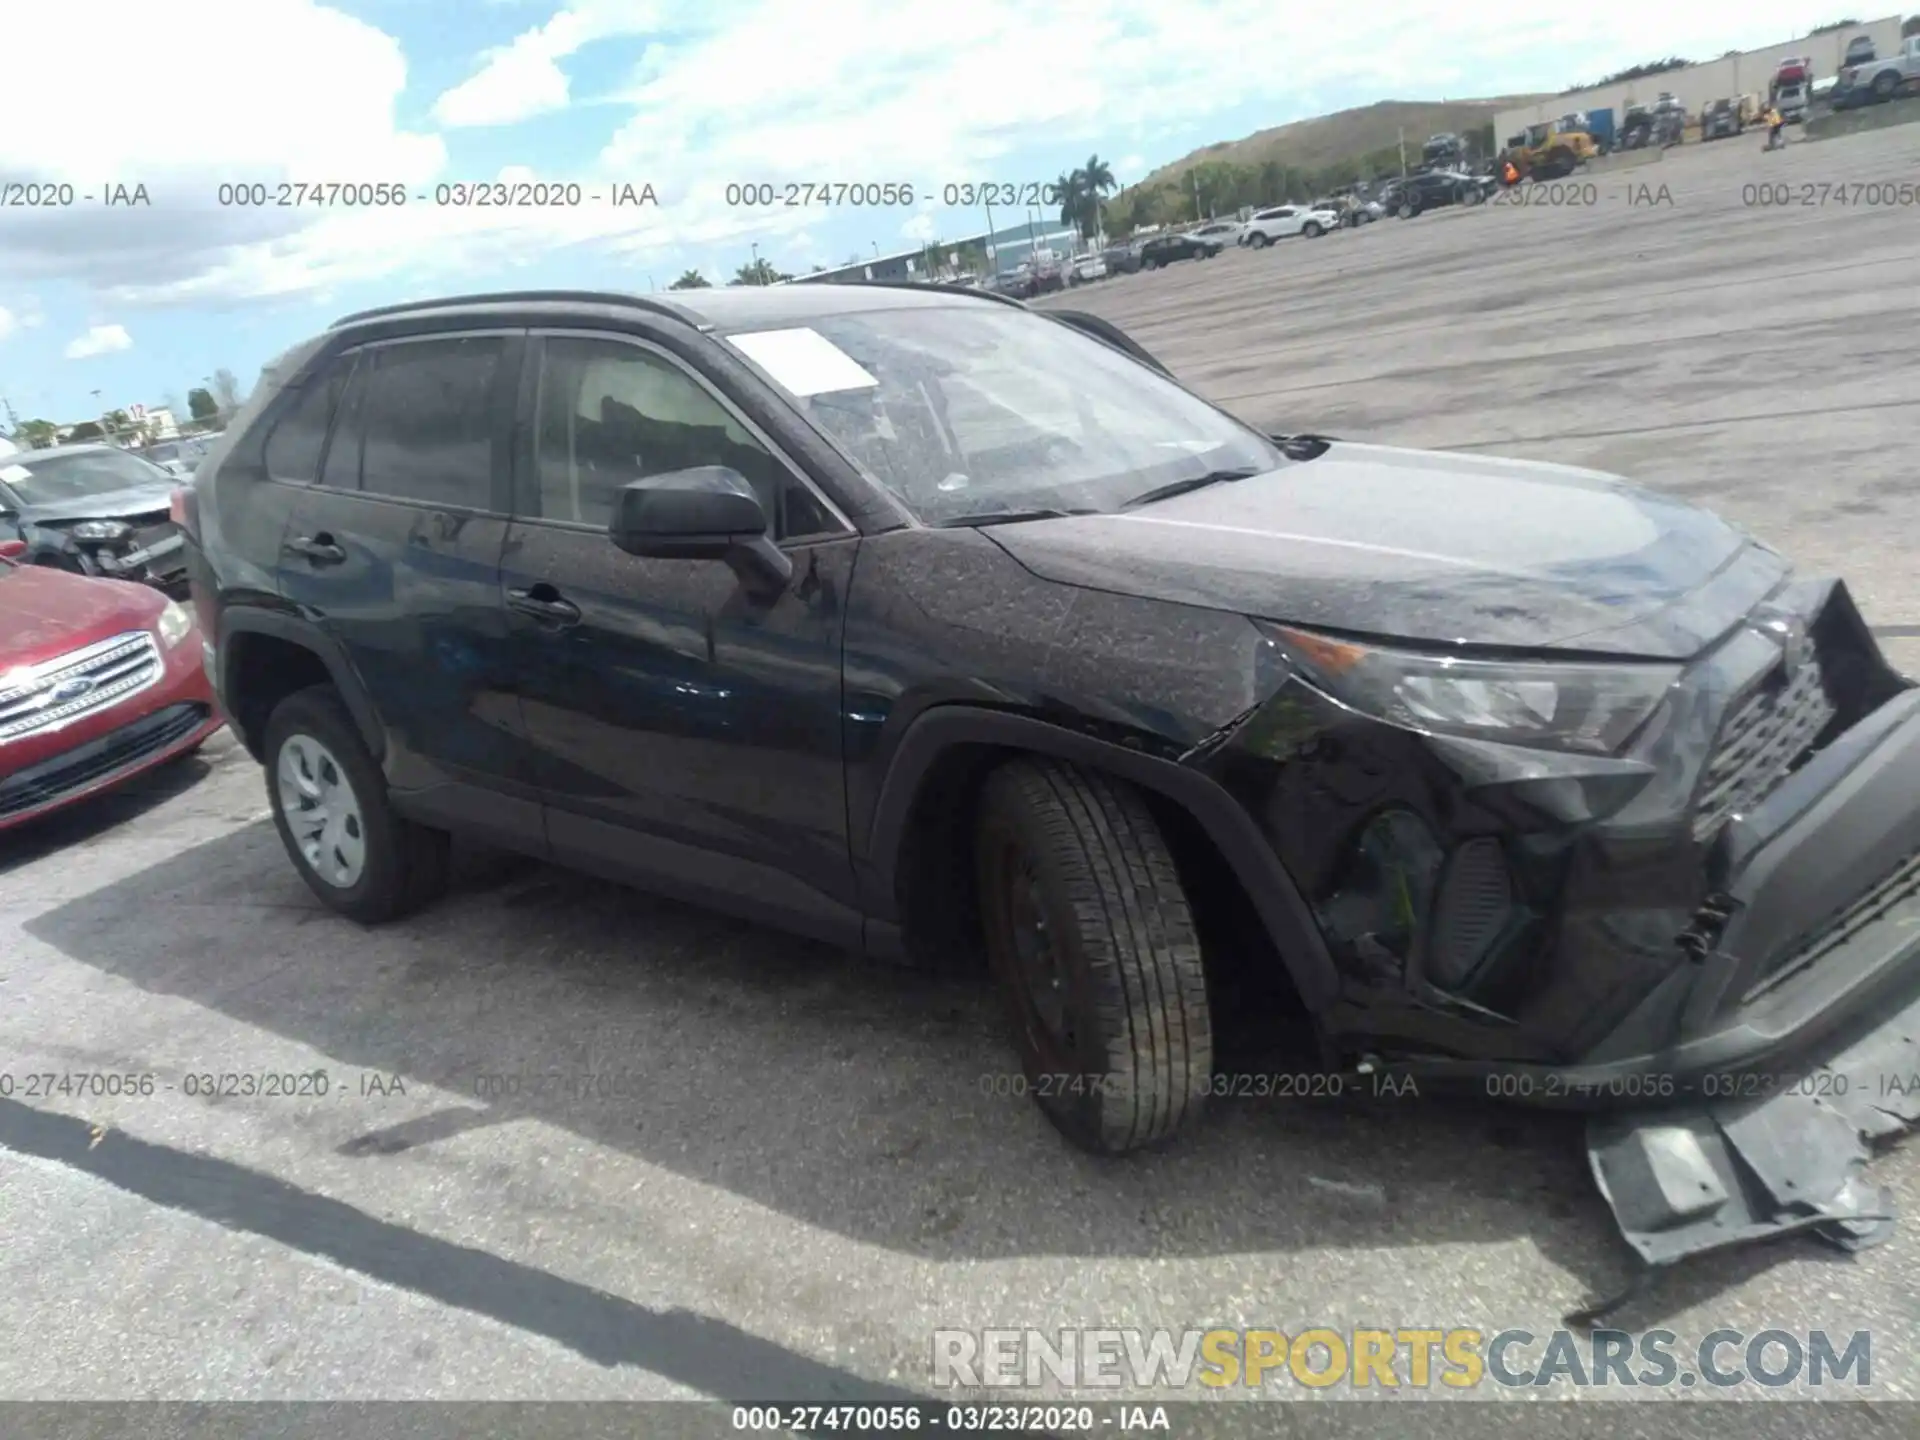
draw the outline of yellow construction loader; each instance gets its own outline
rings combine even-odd
[[[1547,180],[1563,178],[1599,154],[1599,148],[1592,135],[1584,130],[1562,128],[1558,122],[1545,122],[1531,126],[1523,135],[1513,136],[1501,158],[1500,173],[1513,176],[1514,181],[1529,178]]]

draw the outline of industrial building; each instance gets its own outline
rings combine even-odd
[[[1810,57],[1817,87],[1833,80],[1849,41],[1860,35],[1870,36],[1879,55],[1894,53],[1900,47],[1902,16],[1892,17],[1826,31],[1757,50],[1732,53],[1710,61],[1625,82],[1579,90],[1498,114],[1495,124],[1496,143],[1504,143],[1534,124],[1549,121],[1569,113],[1611,111],[1616,124],[1628,105],[1651,106],[1661,91],[1671,92],[1691,115],[1713,100],[1751,94],[1764,95],[1781,61],[1799,57]]]
[[[942,261],[962,247],[983,247],[998,273],[1006,273],[1030,257],[1036,249],[1050,249],[1062,256],[1078,250],[1083,244],[1075,230],[1056,221],[1029,220],[1020,224],[938,243]],[[863,281],[927,279],[925,246],[856,263],[795,277],[795,283],[858,283]]]

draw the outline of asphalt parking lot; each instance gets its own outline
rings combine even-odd
[[[465,852],[455,894],[412,922],[367,932],[322,911],[282,855],[256,766],[227,737],[137,791],[0,840],[0,1066],[17,1081],[0,1105],[0,1286],[7,1307],[0,1399],[579,1399],[842,1394],[865,1384],[929,1393],[930,1331],[995,1327],[1557,1328],[1564,1313],[1619,1288],[1631,1270],[1568,1119],[1455,1105],[1220,1100],[1202,1132],[1167,1153],[1103,1162],[1067,1150],[1028,1100],[989,1093],[1012,1062],[981,984],[893,972],[749,926],[514,859]],[[1912,423],[1920,388],[1920,207],[1743,205],[1742,186],[1920,179],[1920,126],[1759,154],[1757,136],[1696,148],[1594,182],[1593,205],[1448,212],[1112,281],[1062,300],[1117,319],[1203,391],[1268,427],[1547,458],[1619,471],[1719,509],[1814,569],[1843,571],[1895,654],[1920,669],[1920,587],[1902,538],[1920,534]],[[1872,1331],[1875,1399],[1920,1393],[1920,1160],[1898,1151],[1875,1166],[1909,1220],[1886,1246],[1852,1257],[1800,1240],[1683,1269],[1614,1318],[1627,1328]],[[100,1071],[156,1077],[152,1095],[24,1097],[21,1076]],[[193,1095],[205,1074],[326,1076],[326,1095]],[[1577,1433],[1556,1406],[1528,1434]],[[1672,203],[1630,204],[1641,184]]]

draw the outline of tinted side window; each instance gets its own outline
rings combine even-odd
[[[492,505],[495,378],[506,346],[501,336],[410,341],[380,348],[371,354],[373,375],[363,402],[364,452],[361,488],[368,492],[431,504],[487,509]]]
[[[268,438],[263,452],[267,472],[273,478],[310,484],[316,479],[330,424],[352,363],[350,358],[336,361],[308,380],[290,409],[283,414]]]
[[[540,517],[599,526],[611,521],[615,492],[632,480],[698,466],[726,466],[744,475],[761,497],[779,539],[840,529],[809,492],[712,395],[676,365],[640,347],[613,341],[550,336],[542,343],[532,446],[533,475]]]
[[[372,367],[364,358],[355,363],[336,410],[331,437],[326,449],[320,484],[331,489],[356,490],[360,489],[363,433],[362,419],[368,379]]]

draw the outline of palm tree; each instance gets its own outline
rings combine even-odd
[[[668,289],[678,291],[705,288],[711,288],[711,284],[698,269],[689,269],[669,285]]]
[[[780,280],[790,280],[792,276],[777,271],[766,258],[760,258],[748,264],[739,267],[729,285],[768,285]]]
[[[1091,155],[1076,173],[1079,181],[1081,198],[1085,211],[1081,224],[1083,234],[1090,238],[1100,231],[1101,203],[1104,197],[1116,188],[1117,182],[1111,166],[1096,154]]]
[[[1061,173],[1054,183],[1053,188],[1059,207],[1059,222],[1083,230],[1083,187],[1081,171],[1076,170]]]

